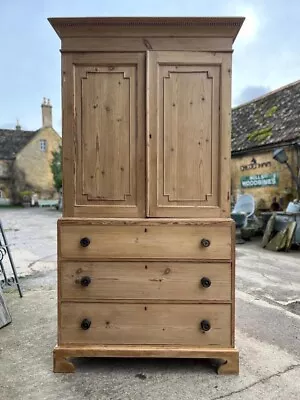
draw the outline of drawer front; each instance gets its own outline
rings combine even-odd
[[[60,344],[165,344],[222,347],[227,347],[231,345],[231,304],[211,304],[207,305],[199,304],[141,304],[99,303],[61,303],[60,326]],[[204,328],[209,329],[205,332]]]
[[[60,237],[59,244],[61,257],[70,259],[83,260],[114,259],[118,258],[125,259],[180,259],[227,260],[231,259],[231,227],[227,225],[210,226],[210,225],[173,226],[162,225],[158,226],[136,225],[130,226],[79,225],[65,224],[60,226]]]
[[[60,263],[61,298],[64,300],[73,299],[89,300],[116,299],[174,300],[199,301],[231,301],[231,263],[188,263],[166,262],[78,262],[66,261]]]

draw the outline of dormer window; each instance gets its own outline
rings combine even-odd
[[[46,152],[47,148],[47,141],[45,139],[41,139],[40,142],[40,149],[42,152]]]

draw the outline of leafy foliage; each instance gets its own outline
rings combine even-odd
[[[63,147],[59,146],[58,150],[52,152],[53,158],[51,162],[51,170],[53,175],[54,185],[57,191],[61,190],[62,184],[62,148]]]

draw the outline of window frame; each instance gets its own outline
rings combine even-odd
[[[47,140],[45,139],[40,139],[39,143],[40,151],[43,152],[47,152]]]

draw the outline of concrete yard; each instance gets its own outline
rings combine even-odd
[[[236,293],[237,301],[236,324],[237,346],[240,351],[240,376],[218,376],[206,360],[142,359],[80,359],[76,361],[77,370],[75,374],[53,374],[52,369],[52,350],[56,341],[56,221],[60,214],[55,210],[45,209],[22,209],[0,208],[0,218],[6,231],[24,292],[24,298],[20,299],[16,290],[5,290],[5,297],[14,322],[0,330],[0,400],[79,400],[83,399],[98,400],[148,400],[183,400],[252,399],[300,400],[300,250],[287,253],[276,253],[261,249],[257,240],[237,246],[237,266]]]

